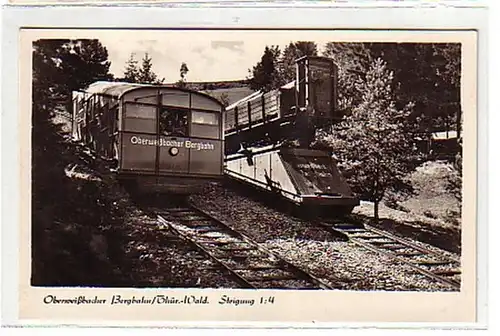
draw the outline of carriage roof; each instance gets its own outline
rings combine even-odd
[[[112,96],[119,99],[128,92],[138,89],[143,88],[147,88],[166,89],[176,91],[189,92],[203,97],[211,100],[215,101],[222,106],[221,102],[215,98],[207,94],[200,92],[168,85],[159,85],[145,84],[122,82],[113,82],[99,81],[89,85],[85,92],[92,94],[98,94]]]
[[[152,85],[132,83],[120,82],[111,82],[99,81],[89,85],[89,86],[85,91],[92,94],[103,94],[113,96],[119,98],[124,94],[129,91],[137,88],[144,87],[157,87]]]

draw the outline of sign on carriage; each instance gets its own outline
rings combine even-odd
[[[214,143],[202,142],[187,139],[183,140],[174,140],[161,137],[160,136],[159,141],[156,136],[144,136],[146,135],[136,136],[135,135],[130,138],[130,143],[134,145],[149,146],[170,147],[177,147],[196,150],[215,150]]]

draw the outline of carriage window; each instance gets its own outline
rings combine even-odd
[[[182,109],[173,108],[169,107],[170,108],[163,108],[160,114],[160,133],[165,135],[178,136],[188,136],[188,124],[187,111]]]
[[[192,114],[192,123],[197,124],[214,125],[218,125],[218,116],[216,113],[206,112],[197,111],[193,111]]]
[[[125,107],[124,118],[125,125],[124,126],[125,131],[156,133],[156,107],[152,106],[144,105],[133,103],[127,103]]]

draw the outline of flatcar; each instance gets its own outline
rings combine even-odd
[[[220,179],[223,175],[224,140],[223,127],[223,105],[217,100],[209,95],[198,92],[166,85],[151,85],[101,81],[92,84],[84,91],[73,92],[73,116],[72,139],[85,143],[97,156],[115,163],[113,169],[119,178],[133,184],[140,192],[165,192],[181,194],[189,194],[197,191],[208,182]]]
[[[306,56],[296,60],[296,80],[268,92],[258,91],[226,107],[225,118],[225,142],[226,154],[232,154],[239,149],[240,143],[244,142],[247,146],[259,146],[266,142],[270,144],[292,137],[301,141],[303,147],[307,146],[310,141],[314,136],[315,128],[319,126],[321,127],[341,119],[342,115],[337,107],[337,85],[338,69],[336,65],[330,58],[315,56]]]
[[[344,215],[349,213],[360,203],[337,167],[337,163],[330,152],[311,148],[317,128],[333,124],[343,117],[337,107],[337,67],[331,59],[323,57],[304,57],[296,60],[296,80],[276,90],[265,92],[259,91],[227,107],[225,119],[226,173],[228,177],[276,196],[311,212],[332,215]]]

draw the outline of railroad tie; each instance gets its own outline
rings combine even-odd
[[[423,265],[427,265],[431,266],[436,265],[445,265],[453,263],[452,261],[419,261],[416,263]]]
[[[416,252],[395,252],[397,255],[402,256],[409,256],[407,257],[416,256],[422,255],[425,253],[418,251]]]
[[[442,271],[433,271],[432,273],[439,276],[451,276],[459,274],[461,274],[461,271],[459,270],[444,270]]]
[[[246,280],[250,282],[264,282],[275,281],[298,280],[297,277],[296,277],[292,275],[285,275],[281,276],[277,276],[261,277],[253,277],[255,278],[249,277],[245,277],[245,281]]]

